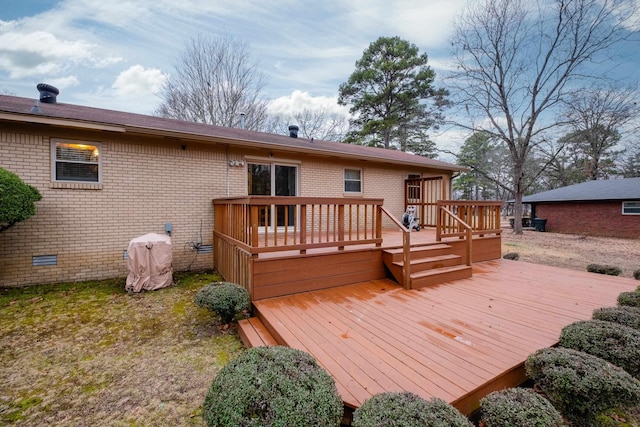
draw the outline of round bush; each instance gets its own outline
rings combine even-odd
[[[255,347],[244,352],[237,358],[222,368],[209,389],[204,402],[203,415],[209,427],[243,427],[339,426],[343,412],[343,404],[333,380],[311,355],[302,351],[285,347]]]
[[[639,280],[640,280],[640,269],[638,269],[634,271],[633,274],[634,279]]]
[[[484,423],[485,427],[503,427],[507,426],[528,427],[560,427],[565,425],[561,414],[553,406],[550,402],[530,389],[518,388],[512,388],[491,393],[480,401],[481,409],[481,419]]]
[[[635,292],[624,292],[618,295],[617,301],[619,306],[623,306],[640,307],[640,292],[636,290]]]
[[[593,425],[595,416],[604,411],[611,408],[628,406],[640,403],[640,382],[621,368],[617,367],[602,359],[576,350],[565,348],[547,348],[538,351],[528,357],[525,363],[525,367],[527,374],[545,394],[552,403],[564,416],[573,421],[578,425],[585,426]]]
[[[630,327],[640,331],[640,307],[620,306],[616,307],[609,307],[597,309],[593,312],[592,318],[595,320],[599,320],[611,322]]]
[[[204,308],[211,310],[219,315],[223,323],[231,323],[237,315],[250,308],[250,299],[247,291],[242,287],[236,284],[227,282],[220,282],[207,285],[198,291],[195,297],[196,304]]]
[[[618,276],[622,273],[621,269],[617,267],[608,265],[592,264],[587,265],[587,271],[590,272],[609,275]]]
[[[623,369],[636,378],[640,375],[640,332],[632,328],[615,323],[598,320],[577,321],[563,329],[560,336],[559,346],[581,351],[601,358]]]
[[[388,392],[375,395],[370,398],[354,411],[352,426],[357,427],[472,427],[470,421],[456,409],[441,399],[435,398],[428,401],[410,392]]]
[[[515,260],[519,260],[519,254],[516,252],[508,252],[510,253],[506,253],[503,257],[503,259]]]

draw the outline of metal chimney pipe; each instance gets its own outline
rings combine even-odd
[[[243,112],[240,113],[241,119],[241,129],[245,130],[245,113]]]
[[[299,127],[296,125],[290,125],[288,128],[289,132],[289,136],[292,138],[297,138],[298,136]]]

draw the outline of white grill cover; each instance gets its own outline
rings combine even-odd
[[[128,291],[139,292],[143,290],[154,290],[167,287],[173,284],[172,273],[172,250],[170,237],[166,235],[153,233],[150,233],[131,240],[128,247],[128,263],[129,273],[127,277],[125,289]]]

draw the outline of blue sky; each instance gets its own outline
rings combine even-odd
[[[339,84],[347,79],[365,48],[378,37],[398,35],[416,44],[429,55],[434,69],[446,59],[448,50],[443,48],[449,35],[449,23],[465,0],[397,1],[391,7],[388,1],[368,0],[307,2],[279,0],[266,1],[242,0],[67,0],[0,0],[0,89],[20,96],[35,97],[35,84],[49,81],[61,90],[60,101],[150,114],[160,102],[155,93],[163,75],[170,74],[185,42],[199,34],[230,34],[246,42],[269,80],[264,92],[269,98],[290,97],[295,92],[299,101],[306,97],[321,97],[319,102],[329,102],[325,98],[336,98]]]
[[[271,100],[274,111],[288,112],[311,106],[321,106],[330,111],[343,111],[336,104],[338,86],[348,78],[364,49],[380,36],[399,36],[412,42],[429,55],[429,63],[440,77],[447,70],[450,51],[448,44],[453,19],[464,7],[467,0],[329,0],[322,1],[268,0],[0,0],[0,91],[26,97],[37,97],[36,84],[44,81],[60,88],[59,102],[70,103],[148,114],[152,113],[160,102],[156,92],[166,75],[170,75],[186,41],[200,34],[222,35],[229,34],[246,42],[269,82],[263,93]],[[449,130],[441,139],[463,140],[464,136]]]

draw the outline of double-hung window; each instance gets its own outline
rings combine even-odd
[[[362,193],[362,169],[344,169],[344,193]]]
[[[622,214],[625,215],[640,215],[640,201],[626,201],[622,203]]]
[[[100,144],[95,142],[90,143],[67,140],[52,140],[52,174],[54,182],[66,182],[97,183],[101,183],[101,171]]]

